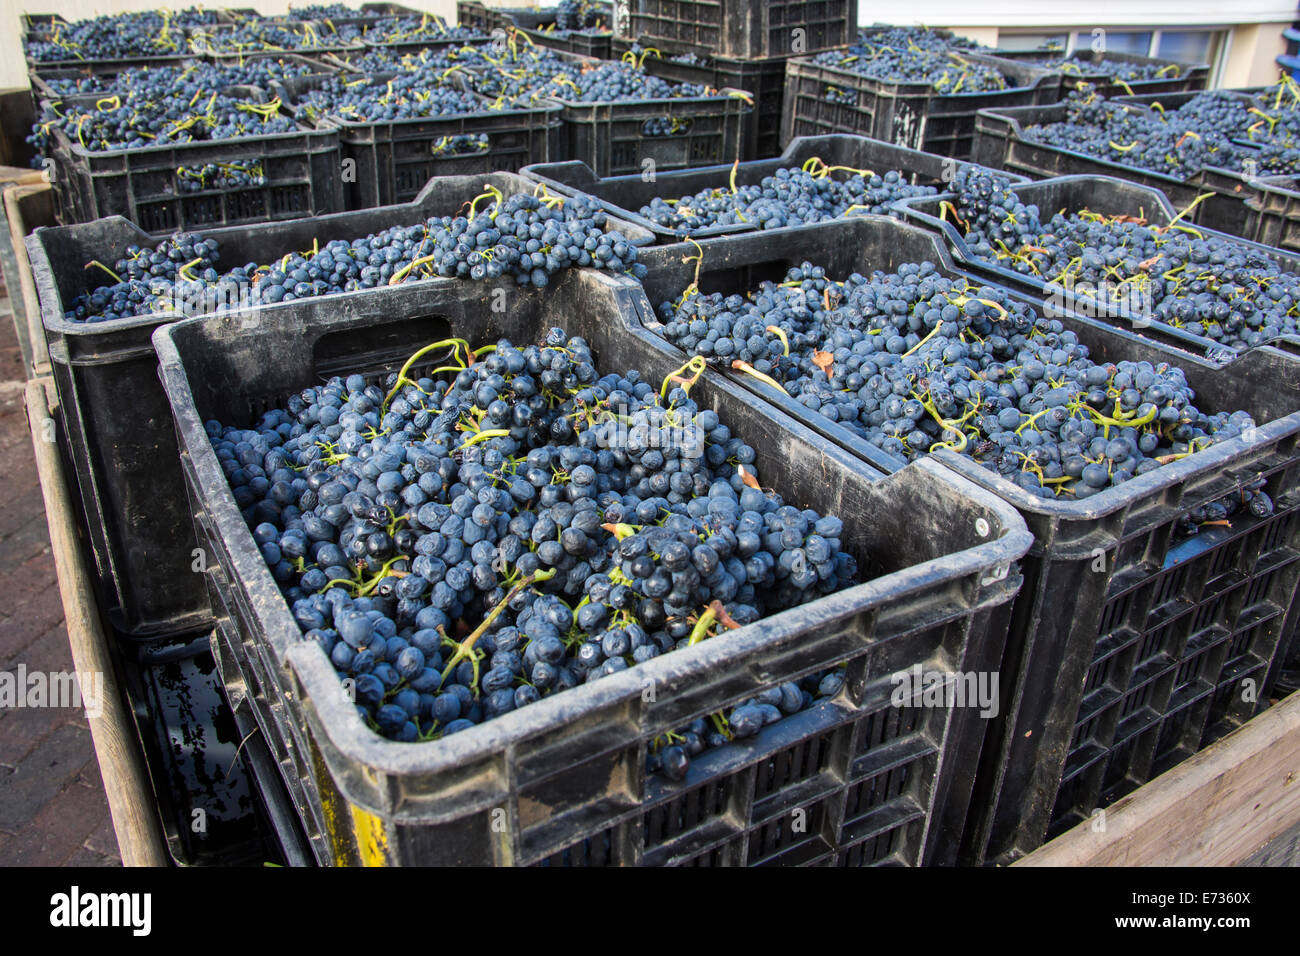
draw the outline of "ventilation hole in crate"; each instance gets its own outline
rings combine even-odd
[[[1103,718],[1109,709],[1076,724],[1069,747],[1070,752],[1074,752],[1084,744],[1090,740],[1099,728]]]
[[[1204,675],[1212,648],[1207,648],[1186,659],[1179,664],[1175,677],[1175,690],[1183,688],[1201,679]]]
[[[262,189],[232,193],[227,196],[228,221],[233,222],[262,220],[267,217],[267,197]]]
[[[877,864],[887,859],[903,845],[903,833],[907,827],[897,827],[856,844],[839,855],[837,865],[841,867],[862,867]]]
[[[760,799],[815,776],[823,770],[829,761],[834,730],[828,730],[772,755],[757,765],[755,771],[754,798]]]
[[[1113,654],[1095,663],[1091,666],[1085,680],[1084,691],[1084,696],[1105,685],[1113,671],[1115,659]]]
[[[921,725],[923,717],[923,708],[910,706],[895,707],[891,705],[868,715],[863,719],[858,753],[864,753],[917,731]]]
[[[414,195],[425,185],[432,176],[432,164],[416,164],[400,166],[395,169],[394,176],[394,190],[397,195]]]
[[[1257,640],[1264,636],[1270,621],[1263,621],[1254,624],[1233,634],[1228,643],[1227,656],[1225,660],[1225,669],[1236,663],[1242,658],[1251,652]]]
[[[1149,736],[1149,731],[1134,736],[1117,745],[1110,754],[1103,777],[1103,792],[1108,792],[1118,787],[1122,786],[1130,770],[1137,751],[1143,740]]]
[[[594,867],[614,865],[613,854],[613,829],[611,828],[568,847],[534,864],[541,867]]]
[[[1137,662],[1139,666],[1167,652],[1167,643],[1174,633],[1175,623],[1169,622],[1155,628],[1144,634],[1138,653]]]
[[[846,823],[854,822],[890,801],[895,800],[903,794],[913,776],[914,763],[909,763],[872,776],[848,788],[844,814]]]
[[[1184,746],[1184,740],[1190,728],[1194,708],[1187,707],[1166,718],[1161,725],[1156,747],[1155,756],[1157,761],[1162,761]]]
[[[741,840],[734,840],[687,858],[673,862],[672,867],[708,867],[712,868],[734,866],[739,846]]]
[[[1234,679],[1217,688],[1212,696],[1211,713],[1222,715],[1233,703],[1240,688],[1240,681]]]
[[[1242,607],[1244,609],[1253,607],[1266,599],[1277,572],[1275,569],[1260,574],[1253,578],[1247,586]]]
[[[1293,510],[1280,516],[1276,516],[1269,524],[1266,529],[1264,540],[1261,547],[1261,555],[1267,555],[1280,548],[1290,545],[1293,536],[1292,531],[1297,519],[1297,512]]]
[[[1235,726],[1242,720],[1251,716],[1258,706],[1259,683],[1265,675],[1265,668],[1261,666],[1253,670],[1241,673],[1217,687],[1212,696],[1207,723],[1207,729],[1229,718],[1229,723],[1218,730],[1218,736]],[[1246,695],[1248,688],[1252,693]],[[1210,741],[1202,742],[1203,746]]]
[[[612,143],[611,152],[611,165],[618,169],[639,168],[638,157],[639,144],[635,142]]]
[[[286,185],[273,188],[269,190],[270,216],[283,216],[289,213],[298,213],[311,212],[311,199],[309,187],[305,185]]]
[[[1133,599],[1133,592],[1129,591],[1122,595],[1107,602],[1104,607],[1098,631],[1099,635],[1106,635],[1124,622]]]
[[[1220,616],[1220,610],[1224,608],[1232,592],[1222,592],[1206,598],[1204,602],[1198,606],[1194,614],[1191,627],[1192,634],[1197,634],[1214,623]]]
[[[1233,567],[1240,553],[1240,542],[1232,542],[1227,545],[1212,549],[1204,556],[1208,563],[1208,574],[1206,580],[1214,580]]]
[[[728,807],[733,776],[727,776],[695,788],[649,810],[643,815],[644,844],[647,849],[658,846],[726,813]]]
[[[1159,574],[1150,605],[1153,611],[1170,602],[1179,599],[1186,581],[1189,569],[1186,564],[1180,564]]]
[[[802,807],[785,813],[751,830],[749,840],[748,861],[751,865],[812,840],[822,841],[820,835],[825,817],[825,802],[819,802],[807,807]]]
[[[224,211],[220,197],[210,196],[182,200],[183,210],[182,214],[187,228],[214,225],[220,225],[225,222]]]
[[[151,233],[171,232],[178,228],[176,207],[172,201],[161,203],[138,203],[135,208],[137,223],[143,231]]]
[[[1157,681],[1152,680],[1128,692],[1125,696],[1121,706],[1121,721],[1149,704],[1153,697]]]
[[[691,142],[689,152],[692,161],[697,162],[720,160],[722,141],[722,136],[705,136],[703,137],[694,137]]]
[[[1091,793],[1095,783],[1092,772],[1084,772],[1063,783],[1058,791],[1052,812],[1052,824],[1053,828],[1073,825],[1090,814],[1095,805]]]

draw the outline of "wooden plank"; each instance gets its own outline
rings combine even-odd
[[[53,383],[48,377],[28,382],[26,398],[28,414],[72,656],[76,672],[101,674],[103,704],[98,716],[87,716],[123,863],[128,866],[166,866],[170,862],[155,799],[126,696],[119,683],[78,540],[65,474],[60,460],[50,408],[54,398]]]
[[[18,290],[10,289],[9,293],[16,321],[21,314],[26,323],[26,334],[19,337],[26,341],[30,354],[29,377],[36,377],[49,372],[49,359],[38,297],[24,240],[27,235],[38,227],[56,224],[54,194],[50,183],[42,182],[35,184],[13,186],[3,190],[4,213],[9,226],[14,258],[20,285]],[[15,296],[21,296],[21,308],[13,300]]]
[[[1227,736],[1104,810],[1104,815],[1076,827],[1012,865],[1021,866],[1234,866],[1242,863],[1263,846],[1300,822],[1300,694],[1296,692]]]

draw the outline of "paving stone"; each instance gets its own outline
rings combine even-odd
[[[14,832],[28,824],[74,780],[88,761],[94,759],[89,730],[76,724],[64,723],[57,727],[41,741],[40,746],[34,749],[15,765],[12,773],[0,780],[0,830]]]
[[[74,782],[61,793],[58,799],[50,802],[0,850],[0,865],[18,866],[29,865],[63,865],[84,846],[85,840],[108,812],[104,792]]]
[[[116,866],[121,862],[84,713],[76,710],[52,708],[0,710],[0,864]],[[72,665],[39,482],[25,410],[25,372],[6,298],[0,291],[0,490],[0,588],[10,598],[0,606],[0,671],[21,660],[31,670],[67,671]]]

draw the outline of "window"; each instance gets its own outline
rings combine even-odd
[[[1158,37],[1154,55],[1160,58],[1188,64],[1208,64],[1213,62],[1219,35],[1211,31],[1166,31],[1162,30]]]
[[[999,32],[998,45],[1003,50],[1016,51],[1048,49],[1048,43],[1070,55],[1088,56],[1096,45],[1104,44],[1105,52],[1143,55],[1185,64],[1207,64],[1211,66],[1211,77],[1213,81],[1226,44],[1227,29],[1144,29],[1076,28],[1057,31],[1026,32],[1007,30]]]
[[[1124,32],[1105,30],[1103,35],[1097,37],[1098,41],[1104,40],[1104,52],[1147,55],[1150,50],[1153,37],[1152,32]],[[1090,51],[1094,42],[1092,31],[1076,33],[1075,50]]]
[[[1000,32],[998,39],[998,48],[1009,51],[1028,51],[1053,48],[1064,51],[1069,39],[1068,32],[1050,33],[1006,33]]]

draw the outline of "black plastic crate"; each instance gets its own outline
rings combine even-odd
[[[598,26],[574,30],[560,30],[556,28],[557,6],[519,9],[501,8],[488,8],[474,0],[458,2],[458,20],[461,25],[475,28],[486,34],[500,35],[512,29],[519,30],[531,43],[559,51],[599,59],[611,59],[614,55],[614,36],[612,32],[613,11],[609,4],[602,4]]]
[[[1161,190],[1178,209],[1188,208],[1203,192],[1212,194],[1190,211],[1185,221],[1269,245],[1285,245],[1295,249],[1300,235],[1293,223],[1300,223],[1300,195],[1269,178],[1255,178],[1226,169],[1206,168],[1183,180],[1163,173],[1141,169],[1026,139],[1023,130],[1031,125],[1061,122],[1067,118],[1065,104],[1042,106],[1021,106],[981,110],[976,118],[973,160],[981,165],[1041,178],[1075,175],[1109,176],[1122,178],[1150,188]]]
[[[598,59],[610,59],[614,57],[614,38],[611,32],[599,30],[579,30],[561,31],[543,28],[535,30],[522,28],[521,32],[537,45],[555,50]]]
[[[521,173],[563,195],[586,194],[598,198],[609,213],[648,229],[660,244],[681,241],[682,235],[639,214],[654,197],[685,197],[709,188],[730,189],[733,166],[728,164],[658,173],[649,181],[640,173],[599,178],[587,164],[577,161],[527,166]],[[743,162],[734,170],[737,185],[755,184],[782,168],[801,166],[815,156],[828,165],[884,172],[893,169],[903,172],[910,183],[940,187],[956,174],[957,164],[952,159],[858,136],[830,135],[796,138],[778,158]],[[755,231],[755,225],[743,224],[712,226],[691,233],[696,238]]]
[[[1300,183],[1295,176],[1262,176],[1215,169],[1208,169],[1191,181],[1200,188],[1215,191],[1215,207],[1206,211],[1197,221],[1214,228],[1246,236],[1260,243],[1300,252]],[[1176,109],[1193,97],[1196,93],[1175,93],[1156,96],[1151,94],[1117,97],[1117,102],[1167,110]],[[1251,89],[1216,92],[1233,94],[1247,106],[1249,95],[1259,90]],[[1232,203],[1219,199],[1220,195],[1230,198],[1244,198],[1245,212]]]
[[[579,103],[554,99],[562,109],[564,137],[561,154],[586,163],[600,176],[673,170],[733,161],[741,157],[743,118],[752,108],[747,91],[721,90],[714,96],[669,98],[620,102]],[[667,119],[677,130],[660,136],[647,132],[648,124]]]
[[[1023,565],[1025,584],[1016,601],[1002,671],[1003,711],[989,727],[962,855],[964,862],[1006,862],[1038,847],[1046,835],[1086,819],[1102,798],[1151,761],[1130,764],[1107,785],[1103,772],[1110,752],[1123,740],[1120,717],[1128,692],[1163,674],[1146,704],[1149,715],[1162,716],[1170,705],[1175,670],[1188,644],[1203,630],[1235,634],[1266,618],[1249,636],[1248,653],[1270,671],[1256,702],[1263,700],[1285,650],[1286,620],[1300,576],[1300,365],[1276,348],[1256,348],[1225,367],[1178,353],[1119,328],[1069,314],[1061,318],[1098,361],[1167,361],[1182,366],[1202,408],[1248,411],[1260,425],[1250,437],[1226,442],[1079,502],[1044,501],[956,452],[938,451],[932,457],[1017,507],[1036,540]],[[957,270],[935,234],[883,217],[864,216],[772,234],[753,233],[703,241],[699,288],[704,292],[745,292],[764,279],[778,280],[804,260],[824,266],[831,275],[895,268],[905,262],[931,261],[950,274]],[[1276,511],[1266,520],[1237,515],[1230,530],[1213,528],[1180,542],[1173,535],[1181,516],[1263,478]],[[697,247],[686,244],[651,248],[641,258],[648,268],[642,307],[648,327],[659,325],[651,303],[675,300],[695,277]],[[905,464],[785,395],[744,376],[742,387],[885,472]],[[1239,700],[1228,720],[1236,725],[1251,716],[1256,704]],[[1013,291],[1012,295],[1040,308],[1040,301]],[[1222,671],[1211,678],[1216,687],[1227,678]]]
[[[1156,227],[1170,223],[1179,215],[1162,191],[1110,176],[1061,176],[1014,187],[1024,203],[1037,205],[1044,215],[1055,209],[1070,213],[1086,209],[1109,216],[1130,216],[1143,218]],[[917,197],[901,201],[898,207],[906,219],[941,233],[961,268],[1008,287],[1021,289],[1046,301],[1057,292],[1065,302],[1067,290],[1031,275],[976,259],[958,228],[939,215],[939,203],[953,200],[951,194],[932,197]],[[1164,344],[1223,362],[1245,349],[1227,346],[1131,311],[1120,304],[1108,318]],[[1286,271],[1300,273],[1300,256],[1203,226],[1197,232],[1244,245],[1268,257]],[[1273,346],[1300,356],[1300,336],[1288,336],[1272,341]],[[1098,313],[1107,313],[1107,308],[1099,305]],[[1098,314],[1096,318],[1107,321],[1108,315]]]
[[[1208,84],[1210,66],[1203,64],[1185,64],[1170,60],[1114,51],[1099,52],[1077,51],[1067,58],[1058,52],[1039,50],[998,50],[993,52],[999,58],[1026,63],[1059,74],[1062,98],[1080,82],[1093,85],[1100,95],[1108,98],[1124,95],[1161,94],[1205,90]],[[1098,63],[1117,63],[1138,66],[1149,65],[1158,67],[1166,74],[1156,78],[1141,80],[1120,80],[1095,68]]]
[[[442,23],[447,28],[445,32],[425,31],[402,33],[378,33],[376,29],[380,21],[369,21],[364,25],[361,40],[364,47],[368,49],[383,48],[388,49],[407,50],[419,48],[431,48],[444,49],[467,44],[485,43],[493,38],[485,33],[466,36],[447,35],[457,29],[457,25]],[[415,17],[426,17],[432,20],[434,15],[418,11]]]
[[[1256,182],[1257,193],[1246,200],[1248,222],[1245,231],[1255,237],[1259,242],[1293,251],[1300,252],[1300,190],[1295,177],[1264,177]]]
[[[197,27],[176,27],[175,48],[172,52],[163,52],[115,58],[90,60],[74,57],[58,60],[38,60],[25,53],[27,43],[41,38],[46,29],[62,29],[73,25],[59,14],[24,14],[22,16],[24,52],[29,71],[83,67],[90,63],[119,69],[137,65],[177,63],[189,55],[188,38]]]
[[[179,866],[259,866],[269,862],[281,865],[292,862],[281,850],[282,843],[261,796],[264,785],[253,757],[255,750],[240,731],[227,703],[210,648],[210,633],[168,635],[148,645],[125,648],[118,658],[121,686],[133,707],[139,739],[129,744],[141,748],[153,786],[153,794],[169,856]]]
[[[658,49],[659,56],[652,54],[638,60],[646,72],[676,83],[698,83],[717,89],[730,88],[750,92],[754,100],[754,110],[745,116],[741,160],[746,161],[775,157],[781,153],[780,131],[787,57],[772,57],[748,59],[708,56],[697,62],[679,62],[673,58],[678,52],[667,49]]]
[[[486,33],[499,29],[517,28],[532,31],[541,31],[557,22],[558,5],[545,7],[518,7],[488,6],[479,0],[457,0],[457,21],[459,25],[474,28]],[[607,30],[612,25],[613,9],[610,3],[596,3]]]
[[[181,311],[103,322],[70,322],[63,316],[79,294],[101,286],[108,277],[86,263],[95,260],[111,263],[126,256],[128,245],[153,245],[149,235],[119,216],[88,224],[38,229],[27,241],[64,424],[103,593],[121,629],[142,636],[200,626],[210,618],[207,597],[195,565],[197,558],[168,406],[157,379],[156,361],[148,339],[154,327],[186,317]],[[510,173],[433,179],[411,204],[247,227],[207,230],[204,235],[218,242],[223,267],[276,260],[288,252],[339,239],[354,239],[397,225],[419,223],[432,216],[453,215],[488,183],[508,195],[533,190],[534,184]],[[650,235],[632,225],[614,221],[610,224],[637,245],[648,243]],[[293,303],[258,306],[257,314],[268,314]]]
[[[275,88],[303,124],[337,132],[343,164],[352,163],[343,178],[347,208],[355,210],[407,202],[415,198],[433,177],[479,175],[495,172],[513,172],[532,162],[546,161],[558,154],[563,132],[559,107],[547,104],[519,109],[490,109],[490,101],[480,96],[481,111],[469,114],[424,117],[383,122],[354,122],[326,113],[313,120],[293,104],[304,92],[320,84],[320,78],[302,77],[275,84]],[[488,135],[488,148],[456,153],[452,145],[459,136]]]
[[[362,3],[347,16],[323,18],[313,16],[310,19],[337,27],[348,26],[366,27],[381,19],[393,18],[420,17],[425,11],[394,3],[384,2]],[[290,18],[302,19],[302,10],[295,10],[292,5],[288,12]]]
[[[815,53],[847,44],[855,38],[858,22],[858,0],[780,0],[758,4],[737,0],[614,0],[614,31],[617,35],[641,40],[672,42],[704,54],[747,59]]]
[[[89,92],[84,94],[59,92],[50,85],[52,81],[95,77],[99,77],[111,82],[127,69],[137,69],[136,65],[105,64],[100,61],[77,67],[71,67],[52,70],[37,69],[29,75],[34,101],[44,100],[57,101],[82,95],[103,97],[112,94]],[[239,66],[251,60],[267,58],[308,67],[313,75],[337,72],[338,67],[300,54],[265,54],[231,54],[188,57],[165,65],[182,67],[203,62],[212,63],[221,66]],[[148,65],[149,69],[158,69],[156,65]]]
[[[326,59],[328,54],[317,55],[313,53],[281,53],[277,52],[255,53],[212,53],[204,55],[203,59],[219,66],[232,67],[263,59],[272,59],[288,63],[305,65],[312,71],[305,76],[337,73],[341,66]]]
[[[781,133],[782,143],[798,136],[843,133],[862,135],[930,152],[969,160],[973,155],[977,111],[994,106],[1024,106],[1056,101],[1059,84],[1056,76],[1047,71],[977,53],[952,53],[954,59],[996,67],[1008,80],[1008,88],[996,91],[951,94],[939,93],[927,82],[886,82],[844,69],[818,64],[803,56],[787,62]]]
[[[778,414],[754,406],[748,394],[708,372],[692,394],[763,452],[766,480],[810,507],[847,515],[855,530],[853,546],[875,580],[459,733],[453,739],[409,746],[382,740],[362,725],[325,656],[309,649],[257,551],[204,431],[205,419],[238,421],[335,371],[396,369],[412,350],[444,332],[490,342],[503,335],[522,344],[555,324],[587,339],[602,370],[634,368],[655,381],[680,366],[680,358],[636,323],[634,282],[575,269],[547,290],[515,289],[497,310],[489,286],[451,281],[332,303],[303,301],[247,327],[234,314],[167,326],[155,335],[165,387],[171,398],[199,535],[213,557],[209,583],[230,639],[222,651],[223,673],[236,672],[301,810],[321,862],[588,865],[769,863],[822,861],[874,834],[892,842],[888,860],[916,864],[951,848],[966,811],[965,792],[979,735],[976,709],[893,706],[891,674],[918,662],[941,670],[979,670],[995,656],[1006,624],[1001,610],[1019,583],[1013,565],[1029,541],[1012,509],[927,463],[886,479]],[[685,781],[675,784],[644,772],[645,747],[658,733],[767,685],[845,662],[846,691],[741,742],[697,756]],[[892,769],[901,776],[885,794],[847,804],[850,791]],[[807,827],[788,826],[801,808]],[[663,689],[646,696],[645,680]]]
[[[140,64],[131,62],[107,61],[93,61],[76,66],[48,66],[37,62],[29,72],[28,78],[32,91],[32,97],[39,115],[42,100],[58,101],[69,95],[79,95],[61,92],[50,86],[50,81],[91,77],[101,77],[111,79],[129,69],[135,69],[145,66],[155,69],[159,66],[180,67],[199,61],[199,57],[178,57],[163,64]]]
[[[497,7],[490,7],[478,0],[457,0],[457,24],[489,34],[496,29],[504,29],[517,23],[515,14],[536,16],[540,23],[540,11],[521,9],[517,10]]]
[[[282,48],[268,42],[262,42],[246,47],[237,46],[231,38],[235,26],[241,22],[247,22],[249,18],[234,18],[212,27],[194,28],[189,33],[188,48],[191,53],[207,55],[220,55],[277,52],[275,53],[319,54],[361,49],[364,45],[358,28],[345,30],[352,35],[345,38],[337,25],[326,21],[305,21],[282,18],[267,18],[257,17],[252,20],[303,35],[303,43]]]
[[[337,131],[302,129],[292,132],[130,149],[88,150],[57,126],[51,130],[54,182],[59,196],[61,220],[66,224],[86,222],[112,215],[126,216],[151,235],[162,236],[179,229],[206,229],[322,215],[342,210],[341,166]],[[182,169],[198,169],[210,164],[250,164],[261,171],[266,183],[256,186],[214,187],[187,193],[180,188]]]

